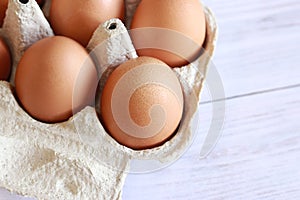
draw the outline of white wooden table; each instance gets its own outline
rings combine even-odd
[[[201,122],[198,136],[191,147],[182,158],[167,168],[153,173],[135,175],[129,174],[126,181],[123,193],[123,200],[187,200],[191,199],[198,200],[256,200],[260,199],[281,200],[300,199],[300,57],[300,0],[294,0],[206,0],[205,4],[209,6],[216,15],[219,26],[219,38],[214,62],[221,76],[225,90],[226,98],[221,100],[226,102],[226,117],[222,136],[213,151],[204,159],[199,159],[200,149],[198,144],[202,134],[206,132],[210,124],[211,108],[207,90],[203,90],[203,99],[200,108]],[[9,194],[2,193],[0,200],[9,200]]]

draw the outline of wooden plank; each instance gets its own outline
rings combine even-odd
[[[13,194],[8,191],[4,189],[0,188],[0,200],[33,200],[33,199],[25,197],[20,196],[15,194]]]
[[[226,119],[222,136],[215,149],[207,158],[199,160],[199,154],[203,137],[209,125],[211,117],[211,104],[204,104],[200,106],[201,120],[201,130],[193,145],[181,159],[169,167],[154,173],[138,175],[130,174],[126,181],[123,197],[125,200],[132,199],[150,200],[155,199],[173,199],[180,200],[193,199],[197,200],[202,199],[208,200],[257,199],[300,199],[300,126],[299,120],[300,116],[300,87],[229,100],[226,103]]]
[[[300,40],[300,23],[299,18],[300,2],[297,0],[290,0],[284,1],[280,0],[264,1],[259,0],[229,1],[206,0],[205,4],[209,6],[215,14],[219,25],[219,37],[215,54],[213,61],[217,68],[223,80],[225,89],[226,96],[228,97],[277,88],[299,84],[300,68],[299,56]]]

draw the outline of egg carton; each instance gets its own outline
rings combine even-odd
[[[53,199],[121,199],[123,185],[127,174],[133,166],[131,161],[136,160],[154,161],[163,165],[171,162],[179,158],[192,142],[195,133],[192,126],[199,103],[201,89],[209,63],[213,55],[217,34],[217,27],[214,16],[206,6],[205,11],[207,26],[207,33],[204,46],[205,52],[195,61],[189,65],[172,69],[181,82],[184,95],[184,111],[181,123],[175,135],[168,141],[159,147],[143,150],[133,150],[119,144],[106,132],[98,118],[95,108],[88,106],[65,122],[54,124],[48,124],[37,121],[28,115],[16,101],[14,90],[14,74],[18,63],[25,50],[31,45],[40,39],[54,35],[52,30],[46,18],[51,1],[47,0],[43,12],[34,0],[30,0],[26,3],[22,3],[18,0],[9,0],[9,5],[3,27],[0,33],[6,40],[12,53],[13,61],[13,68],[10,82],[0,81],[0,186],[18,194],[25,196],[48,200]],[[111,71],[115,67],[129,59],[137,56],[125,26],[119,19],[111,19],[100,25],[97,29],[86,49],[100,62],[98,64],[103,71]],[[128,26],[139,0],[125,0]],[[110,73],[104,73],[101,81],[104,83]]]

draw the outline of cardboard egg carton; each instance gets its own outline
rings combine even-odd
[[[207,68],[213,54],[216,41],[217,29],[214,17],[208,8],[205,8],[207,27],[207,34],[204,47],[205,51],[197,60],[187,66],[173,69],[182,84],[184,95],[184,114],[180,125],[176,133],[171,139],[161,146],[151,149],[136,151],[119,144],[106,132],[98,118],[95,108],[88,106],[65,122],[54,124],[45,124],[30,117],[16,101],[13,84],[16,67],[25,50],[31,45],[40,39],[54,35],[52,30],[42,11],[34,0],[30,0],[25,4],[17,0],[9,0],[9,5],[3,27],[0,32],[9,44],[13,59],[13,69],[10,82],[0,81],[0,186],[18,194],[44,200],[61,199],[121,199],[122,189],[126,176],[132,166],[132,160],[141,160],[158,162],[163,165],[178,159],[192,142],[193,136],[192,124],[198,107],[199,97]],[[129,59],[137,56],[125,26],[119,19],[111,19],[100,25],[94,34],[87,47],[92,57],[96,58],[98,67],[103,75],[101,80],[102,86],[109,74],[115,67]],[[140,0],[126,0],[127,18],[128,24],[136,7]],[[46,16],[51,2],[47,1],[44,8],[44,12]],[[101,93],[101,86],[98,92]]]

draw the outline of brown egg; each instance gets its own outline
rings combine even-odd
[[[2,27],[3,23],[6,13],[6,11],[8,7],[8,0],[0,0],[0,27]],[[36,0],[36,1],[41,7],[44,3],[44,0]],[[22,3],[28,3],[29,0],[18,0]]]
[[[6,13],[6,12],[8,5],[8,0],[1,0],[0,3],[0,27],[2,27],[3,23]]]
[[[8,80],[10,74],[11,68],[11,57],[10,52],[8,47],[2,38],[0,38],[0,80]]]
[[[63,35],[71,38],[81,43],[85,47],[87,45],[94,32],[99,25],[109,19],[114,18],[119,18],[123,21],[125,11],[124,0],[63,0],[52,0],[50,12],[50,22],[53,28],[55,33],[59,35]]]
[[[40,6],[42,7],[44,5],[45,1],[46,0],[36,0],[36,1],[39,5]]]
[[[74,113],[80,110],[93,101],[97,82],[97,74],[96,69],[93,63],[85,49],[81,45],[75,41],[66,37],[60,36],[55,36],[40,40],[28,48],[21,59],[17,68],[15,80],[16,93],[24,109],[33,117],[43,122],[53,123],[67,120]]]
[[[205,17],[201,3],[197,0],[142,0],[137,9],[132,21],[131,28],[131,37],[139,55],[140,56],[149,56],[157,58],[165,62],[172,67],[176,67],[183,66],[195,60],[199,56],[206,33],[206,28]]]
[[[183,96],[180,83],[176,76],[169,66],[162,62],[154,58],[146,57],[137,57],[139,58],[127,61],[115,69],[109,77],[105,85],[101,98],[101,115],[103,123],[110,134],[121,144],[134,149],[144,149],[157,146],[169,139],[179,125],[183,111]]]

